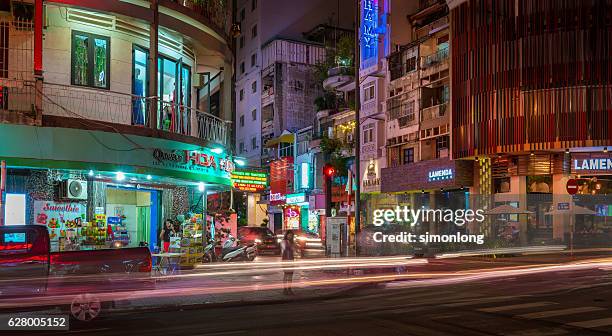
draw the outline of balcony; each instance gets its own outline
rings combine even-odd
[[[449,66],[449,47],[445,47],[432,54],[425,56],[421,58],[421,79],[424,85],[430,83],[448,76]]]
[[[196,16],[198,20],[203,22],[204,24],[209,25],[221,35],[227,38],[231,25],[229,20],[231,11],[231,1],[219,0],[209,0],[205,1],[199,0],[159,0],[160,6],[171,8],[185,13],[190,16]]]
[[[436,127],[448,123],[449,118],[448,107],[448,103],[441,103],[443,104],[436,105],[422,109],[421,112],[422,117],[421,126],[422,129],[426,129]]]
[[[330,68],[328,71],[328,76],[323,82],[323,87],[327,90],[336,90],[343,91],[349,89],[353,89],[350,84],[354,84],[354,68],[347,66],[337,66],[339,67]]]

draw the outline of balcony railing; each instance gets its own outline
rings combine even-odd
[[[446,47],[442,49],[441,49],[434,53],[429,55],[422,58],[421,66],[423,69],[439,64],[444,60],[448,59],[449,53],[449,49],[450,48]]]
[[[126,125],[145,126],[150,124],[150,115],[151,107],[157,105],[158,117],[157,129],[173,133],[196,137],[208,141],[226,146],[228,142],[228,126],[226,122],[215,116],[193,108],[171,102],[159,101],[150,97],[146,98],[118,92],[77,87],[67,85],[44,83],[42,104],[43,114],[92,120]],[[197,123],[197,127],[191,126]]]
[[[192,12],[200,15],[208,19],[217,28],[226,33],[229,31],[228,18],[229,11],[228,4],[228,0],[170,0],[170,1],[187,8]]]
[[[448,103],[443,103],[441,104],[429,107],[422,109],[421,113],[422,115],[423,120],[431,120],[443,117],[447,115],[447,109]]]

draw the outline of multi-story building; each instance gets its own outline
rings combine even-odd
[[[243,0],[238,2],[236,13],[241,25],[242,33],[237,39],[236,84],[236,154],[246,158],[250,167],[267,167],[270,160],[277,159],[277,151],[271,149],[275,143],[266,146],[267,142],[277,138],[286,131],[292,133],[298,130],[312,125],[315,118],[314,101],[320,95],[321,85],[316,76],[316,65],[324,62],[325,56],[324,44],[330,37],[330,27],[325,23],[334,21],[334,25],[351,28],[352,19],[337,16],[340,6],[351,8],[351,1],[330,2],[321,0],[296,2]],[[255,202],[262,203],[261,195],[250,193],[247,198],[256,198]]]
[[[505,0],[492,2],[472,0],[456,2],[451,11],[451,66],[452,154],[454,159],[476,161],[474,193],[492,196],[491,205],[506,203],[533,212],[529,228],[525,218],[510,220],[505,225],[518,233],[522,244],[544,241],[570,242],[571,232],[575,232],[573,243],[609,244],[611,227],[605,219],[604,198],[612,189],[612,157],[608,150],[612,144],[612,69],[610,17],[612,10],[609,2],[591,2],[577,1],[562,3],[550,0]],[[587,220],[575,215],[575,205],[585,206],[601,214]],[[570,197],[567,190],[578,195]]]
[[[102,1],[81,3],[75,7],[73,1],[35,1],[4,1],[0,9],[0,85],[3,94],[0,110],[0,158],[8,164],[7,187],[10,213],[15,224],[32,223],[48,225],[54,248],[62,248],[64,243],[79,243],[83,249],[104,246],[105,239],[75,228],[98,225],[103,219],[127,237],[126,246],[138,246],[142,241],[156,247],[162,220],[203,208],[207,193],[229,189],[233,164],[229,147],[231,111],[231,82],[233,63],[230,34],[232,9],[218,2],[203,4],[193,1],[158,1],[158,8],[148,2]],[[198,105],[210,107],[206,110],[197,109]]]

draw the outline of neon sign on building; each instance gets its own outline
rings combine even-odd
[[[360,34],[361,64],[361,68],[367,68],[377,63],[378,49],[378,37],[377,33],[378,23],[378,0],[362,0],[362,4]]]

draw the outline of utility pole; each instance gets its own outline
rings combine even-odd
[[[358,257],[359,254],[359,249],[358,240],[360,229],[360,191],[361,187],[360,174],[360,147],[361,135],[360,128],[361,124],[360,119],[360,0],[356,0],[355,13],[355,54],[354,59],[355,71],[355,137],[355,176],[356,180],[355,201],[355,252]]]

